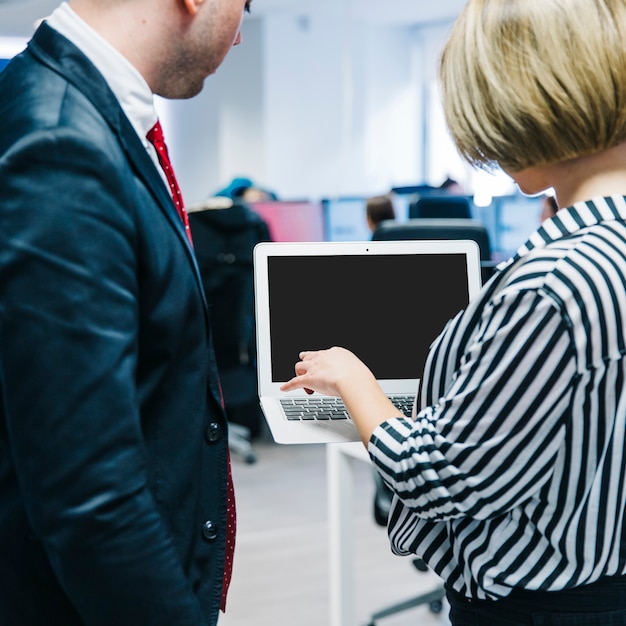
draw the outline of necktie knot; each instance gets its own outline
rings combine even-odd
[[[154,145],[156,143],[160,143],[164,144],[164,137],[162,127],[158,119],[154,126],[148,131],[147,136],[148,140]]]

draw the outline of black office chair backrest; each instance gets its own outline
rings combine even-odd
[[[409,217],[414,218],[437,219],[441,218],[452,219],[471,219],[471,208],[469,199],[465,196],[457,196],[436,194],[420,196],[410,204],[409,211]]]
[[[431,219],[415,218],[404,222],[388,221],[382,221],[373,234],[372,240],[475,240],[479,246],[483,281],[487,280],[493,271],[494,264],[491,259],[491,247],[488,232],[484,225],[473,219]]]
[[[227,201],[232,205],[228,208],[204,208],[213,206],[217,201],[210,199],[201,207],[193,207],[189,212],[189,221],[194,243],[194,249],[210,313],[213,333],[213,345],[218,366],[222,370],[238,367],[243,364],[254,363],[256,351],[254,297],[253,250],[257,243],[271,240],[266,223],[244,203]]]

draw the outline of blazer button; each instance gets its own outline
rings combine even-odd
[[[205,522],[202,528],[202,533],[204,538],[209,541],[212,541],[216,539],[218,533],[217,526],[215,523],[209,520]]]
[[[208,425],[205,430],[205,436],[206,440],[210,443],[216,442],[220,440],[222,436],[222,428],[220,424],[216,422],[213,422]]]

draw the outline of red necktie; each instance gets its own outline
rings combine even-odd
[[[231,469],[230,451],[228,457],[227,503],[227,522],[226,547],[223,583],[221,601],[221,609],[224,613],[226,609],[226,599],[232,575],[236,532],[236,512],[234,488]]]
[[[187,213],[185,210],[181,191],[177,181],[168,155],[168,151],[165,142],[160,121],[157,120],[156,124],[149,131],[146,136],[148,140],[152,143],[156,150],[159,162],[165,174],[170,187],[171,195],[178,213],[184,225],[189,242],[193,245]]]
[[[225,611],[227,594],[232,575],[236,530],[236,512],[234,488],[231,467],[230,452],[228,452],[227,469],[227,516],[226,545],[223,583],[221,601],[221,610]],[[155,147],[159,161],[168,181],[175,206],[183,222],[189,241],[193,246],[187,213],[184,208],[183,198],[172,168],[160,123],[158,120],[153,128],[147,133],[147,138]]]

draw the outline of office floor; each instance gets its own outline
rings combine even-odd
[[[250,466],[234,455],[233,469],[238,505],[238,538],[228,610],[220,619],[219,626],[326,626],[329,622],[328,552],[326,470],[325,446],[321,445],[303,446],[276,445],[264,437],[254,445],[259,460]],[[390,552],[385,529],[375,524],[372,514],[373,480],[370,466],[359,462],[355,470],[355,598],[358,622],[352,626],[364,626],[369,623],[371,613],[435,588],[439,582],[435,574],[418,572],[409,558],[396,557]],[[436,616],[425,606],[413,608],[401,614],[380,620],[376,626],[449,626],[445,604],[443,612]]]

